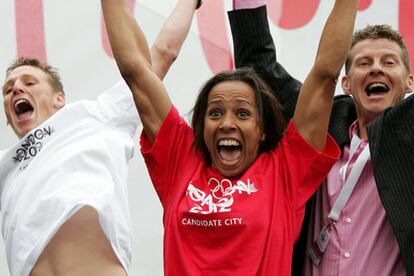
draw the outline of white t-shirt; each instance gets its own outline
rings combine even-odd
[[[30,273],[36,261],[50,240],[68,218],[85,205],[95,208],[98,213],[101,226],[107,236],[118,259],[127,271],[131,256],[131,225],[127,193],[127,166],[133,152],[133,137],[140,122],[130,91],[124,82],[120,82],[99,97],[97,101],[82,101],[67,105],[38,127],[30,132],[15,145],[9,149],[0,153],[0,208],[2,216],[2,232],[6,247],[8,265],[12,275],[26,276]]]

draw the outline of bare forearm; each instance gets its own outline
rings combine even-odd
[[[336,0],[332,11],[326,23],[322,34],[316,59],[314,69],[329,75],[335,78],[339,75],[341,69],[345,61],[351,41],[359,0]]]
[[[133,94],[135,104],[139,113],[145,131],[150,141],[154,140],[163,121],[171,107],[171,102],[165,89],[161,81],[152,70],[150,52],[144,35],[133,16],[128,9],[124,0],[101,0],[105,23],[107,27],[108,35],[115,58],[121,73]]]
[[[186,38],[190,29],[194,14],[194,13],[198,0],[178,0],[177,4],[173,11],[163,26],[154,44],[151,49],[151,53],[153,70],[161,80],[164,78],[170,67],[177,57]]]
[[[124,0],[101,0],[103,14],[112,50],[120,71],[123,76],[131,75],[136,67],[136,65],[143,64],[151,67],[151,59],[150,54],[145,37],[143,33],[130,12]]]
[[[347,55],[351,41],[359,0],[336,0],[332,11],[326,23],[322,34],[318,51],[314,66],[302,86],[294,116],[295,123],[298,130],[307,142],[319,150],[323,149],[325,145],[330,113],[331,111],[336,84],[336,80]]]

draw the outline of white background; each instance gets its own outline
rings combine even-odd
[[[102,47],[100,33],[100,1],[70,0],[43,0],[47,57],[48,62],[60,69],[67,97],[67,103],[86,98],[93,99],[120,78],[115,62],[106,55]],[[148,176],[138,149],[130,165],[129,186],[130,207],[133,221],[133,249],[130,275],[162,275],[162,209]],[[212,73],[207,63],[201,46],[196,20],[194,20],[189,36],[178,59],[167,76],[165,83],[173,101],[182,114],[188,113],[193,105],[195,97],[200,86]],[[279,59],[292,74],[300,80],[304,79],[312,63],[323,24],[334,0],[322,0],[315,16],[307,25],[295,30],[283,30],[270,23],[272,32],[276,42]],[[15,7],[13,0],[0,1],[0,68],[1,82],[3,82],[5,70],[16,56]],[[143,0],[138,2],[135,8],[135,15],[151,44],[165,19],[172,10],[177,1],[153,0]],[[388,23],[398,29],[398,0],[374,0],[369,9],[359,13],[357,23],[358,28],[364,27],[367,23]],[[5,149],[17,141],[12,131],[6,124],[3,105],[0,105],[0,148]],[[9,276],[4,251],[4,244],[0,240],[0,276]],[[226,10],[231,9],[231,1],[225,1]],[[226,26],[228,33],[230,27]]]

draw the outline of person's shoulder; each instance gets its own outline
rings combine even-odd
[[[334,104],[342,103],[343,104],[352,104],[352,105],[354,104],[353,99],[351,96],[344,94],[339,94],[334,97]]]

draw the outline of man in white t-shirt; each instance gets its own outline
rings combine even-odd
[[[6,118],[20,140],[6,151],[0,162],[2,228],[9,268],[12,275],[48,275],[49,271],[71,268],[71,275],[93,275],[95,270],[100,275],[125,275],[130,261],[131,244],[130,239],[130,224],[127,193],[127,166],[133,150],[133,136],[139,123],[137,113],[127,86],[122,82],[100,96],[97,101],[82,101],[66,105],[64,93],[57,73],[50,67],[35,59],[27,58],[19,58],[8,70],[3,87],[3,95]]]
[[[19,58],[7,71],[2,89],[5,113],[8,122],[20,140],[10,148],[0,152],[0,209],[2,217],[2,232],[6,247],[6,255],[11,276],[88,275],[127,275],[131,256],[131,230],[127,192],[127,169],[133,150],[133,137],[140,122],[130,91],[124,82],[119,83],[98,97],[97,101],[82,101],[65,105],[65,96],[59,75],[54,68],[33,58]],[[180,0],[171,16],[163,27],[152,49],[153,66],[159,77],[163,78],[176,57],[187,34],[196,5],[202,1]]]

